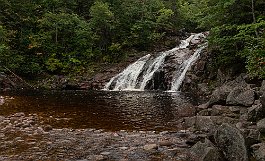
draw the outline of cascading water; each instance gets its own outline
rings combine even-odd
[[[144,66],[149,59],[151,55],[149,54],[139,59],[135,62],[127,67],[122,73],[120,73],[111,79],[106,85],[104,89],[108,90],[109,89],[110,89],[114,81],[115,85],[113,89],[114,90],[134,90],[136,85],[138,76],[139,76],[142,71]]]
[[[193,55],[188,59],[186,60],[182,63],[177,71],[177,73],[175,77],[172,82],[170,92],[178,91],[185,77],[186,73],[191,65],[199,58],[201,52],[205,47],[206,49],[206,44],[204,44],[204,45],[197,49]]]
[[[167,54],[166,53],[162,53],[159,57],[155,58],[155,60],[153,62],[148,68],[146,72],[146,74],[144,74],[143,78],[143,82],[142,80],[140,87],[140,90],[144,90],[145,87],[149,80],[151,80],[155,71],[159,70],[158,69],[164,61],[165,58]]]
[[[179,90],[186,73],[189,68],[198,58],[201,52],[207,45],[203,45],[195,50],[194,54],[189,55],[190,51],[187,47],[188,47],[192,44],[200,43],[201,39],[205,39],[205,35],[201,33],[198,34],[193,34],[185,40],[182,40],[179,46],[165,52],[159,53],[158,57],[154,58],[149,54],[139,59],[135,62],[127,67],[125,70],[114,77],[106,84],[104,90],[111,90],[115,91],[126,90],[137,90],[141,91],[145,90],[147,85],[153,78],[155,73],[160,69],[161,69],[166,57],[173,55],[180,60],[181,64],[176,67],[176,71],[174,74],[171,85],[171,89],[168,91],[175,91]],[[183,52],[183,50],[189,50],[189,52]]]

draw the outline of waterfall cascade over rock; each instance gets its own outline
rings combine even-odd
[[[186,39],[181,41],[180,45],[170,50],[160,53],[156,56],[148,54],[142,57],[135,62],[128,66],[125,70],[118,74],[114,77],[105,85],[104,90],[111,90],[115,91],[126,90],[137,90],[141,91],[146,90],[157,90],[178,91],[185,77],[186,72],[199,57],[204,48],[206,48],[207,44],[205,41],[206,35],[207,34],[201,33],[197,34],[192,34]]]

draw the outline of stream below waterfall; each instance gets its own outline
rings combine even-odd
[[[150,130],[152,131],[177,130],[176,121],[194,111],[193,105],[195,102],[191,97],[184,93],[176,93],[147,91],[143,92],[131,91],[122,91],[118,92],[110,91],[18,91],[11,93],[2,93],[0,97],[0,115],[7,116],[15,113],[22,112],[27,115],[31,114],[35,114],[39,117],[41,124],[48,124],[55,128],[66,128],[81,129],[86,128],[103,129],[107,131],[126,130]]]

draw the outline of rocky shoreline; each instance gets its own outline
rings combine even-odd
[[[228,81],[221,86],[216,88],[212,93],[208,102],[198,106],[197,116],[193,117],[185,118],[182,121],[184,125],[190,132],[195,133],[199,132],[208,136],[198,142],[193,142],[196,144],[190,148],[190,153],[195,158],[191,160],[201,160],[205,161],[216,160],[243,161],[252,160],[265,161],[265,153],[264,149],[265,141],[264,135],[265,121],[265,81],[263,81],[261,87],[260,87],[255,84],[251,84],[247,83],[248,75],[242,74],[234,80]]]

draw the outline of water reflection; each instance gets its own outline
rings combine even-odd
[[[27,114],[32,114],[34,113],[39,115],[42,122],[50,124],[57,128],[93,128],[109,130],[159,130],[173,130],[177,127],[168,126],[180,118],[180,116],[177,109],[186,104],[190,104],[191,99],[182,94],[161,92],[119,92],[97,91],[91,91],[87,92],[77,91],[32,91],[28,92],[18,92],[5,94],[11,97],[11,96],[15,98],[7,104],[6,103],[0,104],[0,115],[8,115],[17,112],[23,112]]]

